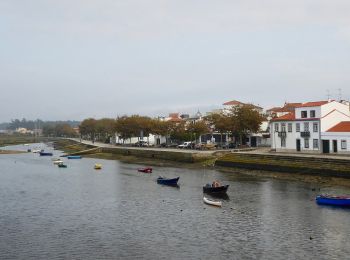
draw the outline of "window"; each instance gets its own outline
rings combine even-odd
[[[347,141],[345,140],[341,140],[341,148],[342,150],[346,150],[347,148]]]
[[[285,138],[281,138],[281,147],[286,147],[286,139]]]
[[[313,132],[318,132],[318,123],[313,123]]]
[[[296,132],[300,132],[300,123],[296,123]]]
[[[286,132],[286,125],[287,124],[283,123],[281,125],[281,132]]]
[[[307,118],[307,111],[301,111],[301,118]]]
[[[275,123],[275,132],[278,132],[279,130],[279,124],[277,123]]]
[[[304,139],[304,146],[305,148],[309,148],[309,139]]]
[[[292,132],[292,123],[288,123],[288,132]]]
[[[310,118],[315,118],[315,110],[311,110],[310,113]]]
[[[313,139],[313,147],[314,149],[318,149],[319,148],[319,144],[318,139]]]
[[[304,132],[309,132],[309,122],[304,122]]]

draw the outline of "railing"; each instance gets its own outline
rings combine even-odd
[[[300,136],[303,137],[310,137],[310,132],[308,131],[303,131],[305,132],[300,132]]]
[[[285,138],[287,134],[284,130],[283,132],[278,132],[278,137]]]

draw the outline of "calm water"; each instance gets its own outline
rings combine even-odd
[[[31,153],[15,155],[0,155],[0,259],[215,259],[350,259],[350,210],[315,205],[313,198],[319,191],[315,185],[258,178],[235,174],[228,174],[213,170],[195,170],[155,167],[153,174],[137,173],[138,165],[95,159],[67,160],[68,169],[60,168],[53,165],[50,157],[44,157]],[[214,179],[219,179],[230,185],[228,193],[229,198],[223,201],[223,208],[217,208],[203,204],[202,185]],[[157,185],[154,181],[159,174],[169,177],[180,176],[180,188],[176,188]],[[350,193],[349,189],[320,189],[325,193]],[[103,163],[103,169],[99,171],[93,170],[93,165],[97,162]],[[24,145],[16,149],[28,149]]]

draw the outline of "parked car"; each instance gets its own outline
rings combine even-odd
[[[137,142],[133,144],[133,146],[140,147],[144,147],[149,146],[147,142],[142,140],[138,141]]]
[[[226,143],[221,145],[221,149],[235,149],[236,147],[235,143]]]
[[[207,143],[197,143],[196,145],[195,143],[194,149],[199,150],[200,150],[204,149],[204,145]]]
[[[191,142],[184,142],[184,143],[177,146],[177,147],[182,149],[187,148],[192,148],[193,143]]]

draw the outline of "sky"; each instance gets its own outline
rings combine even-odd
[[[297,102],[325,100],[328,94],[332,99],[350,99],[350,1],[345,0],[186,0],[20,0],[0,0],[0,123],[16,118],[55,120],[80,120],[90,117],[97,118],[136,114],[152,116],[165,116],[170,112],[193,113],[199,110],[203,113],[219,107],[226,101],[233,100],[259,105],[265,108],[280,106],[285,102]]]

